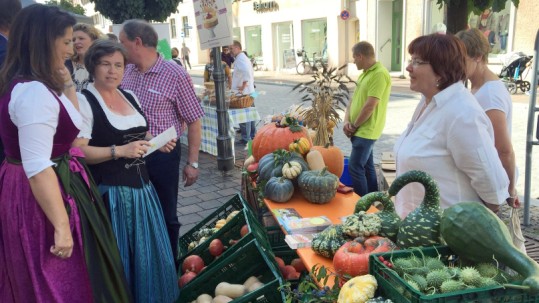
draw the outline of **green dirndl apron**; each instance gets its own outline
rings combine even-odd
[[[76,205],[80,216],[80,224],[87,269],[95,302],[133,302],[126,280],[117,244],[104,203],[84,160],[84,155],[79,148],[71,148],[69,152],[58,158],[52,159],[57,165],[53,167],[61,184],[62,192],[69,215],[70,211],[69,203]]]

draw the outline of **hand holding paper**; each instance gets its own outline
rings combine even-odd
[[[176,130],[174,126],[172,126],[157,136],[153,138],[149,141],[150,143],[150,147],[144,156],[145,157],[147,156],[156,150],[159,149],[164,146],[172,140],[177,138],[177,134]]]

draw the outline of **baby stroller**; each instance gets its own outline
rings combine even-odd
[[[530,90],[531,86],[530,82],[523,80],[522,76],[524,72],[531,63],[533,56],[528,56],[521,52],[517,52],[509,58],[510,63],[503,67],[499,75],[498,75],[505,83],[506,87],[511,94],[515,94],[519,88],[524,93]]]

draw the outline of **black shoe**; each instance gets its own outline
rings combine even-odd
[[[243,140],[238,140],[237,143],[239,145],[246,145],[247,143],[247,141]]]

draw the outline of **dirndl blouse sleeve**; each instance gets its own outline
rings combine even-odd
[[[17,84],[12,91],[9,107],[9,112],[11,120],[18,128],[19,143],[23,168],[28,178],[37,174],[54,164],[51,159],[53,144],[53,140],[56,130],[60,108],[59,104],[52,92],[46,88],[44,84],[36,81]],[[60,99],[74,123],[78,127],[80,127],[81,119],[80,115],[69,100],[63,94]]]

